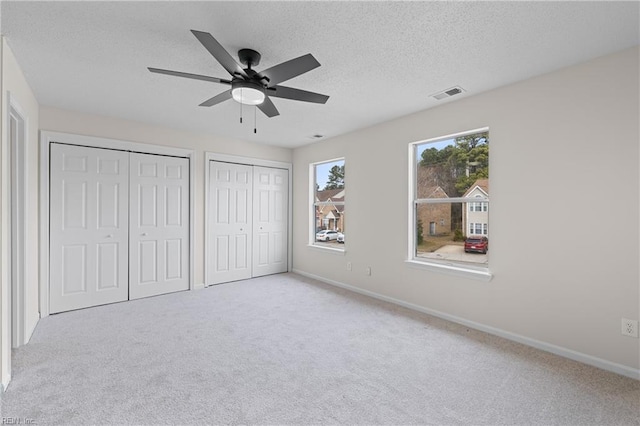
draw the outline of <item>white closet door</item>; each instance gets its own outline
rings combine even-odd
[[[51,144],[50,153],[50,312],[54,313],[126,300],[128,296],[128,202],[129,198],[128,175],[128,153],[103,149]]]
[[[131,195],[130,218],[130,300],[155,295],[189,289],[188,257],[189,251],[189,159],[146,154],[132,153],[130,157],[130,189]]]
[[[208,240],[209,247],[208,254],[208,285],[250,278],[251,274],[252,196],[252,166],[210,161],[209,179]]]
[[[288,270],[287,257],[288,227],[288,170],[254,166],[254,175],[253,196],[254,200],[253,219],[254,226],[253,243],[253,277],[284,272]]]

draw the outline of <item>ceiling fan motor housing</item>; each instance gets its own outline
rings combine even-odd
[[[238,51],[238,55],[240,62],[250,68],[253,66],[259,65],[261,57],[260,53],[254,50],[250,49],[241,49]]]

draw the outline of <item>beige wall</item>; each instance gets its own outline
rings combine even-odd
[[[640,356],[640,340],[621,336],[621,318],[640,318],[639,264],[639,48],[635,48],[428,110],[295,150],[294,155],[294,270],[391,298],[523,341],[629,374],[638,375]],[[487,126],[491,139],[490,269],[495,276],[488,283],[412,267],[406,263],[408,242],[408,143]],[[307,246],[309,215],[308,163],[345,156],[349,234],[343,256]],[[372,231],[380,225],[372,213],[383,202],[388,226],[384,238],[371,238]],[[346,262],[352,262],[353,271],[346,270]],[[371,277],[364,272],[371,265]]]
[[[2,99],[2,109],[1,113],[2,129],[0,133],[1,145],[1,162],[0,166],[2,183],[0,187],[1,195],[1,224],[2,244],[0,248],[2,271],[0,283],[2,297],[1,334],[2,381],[5,385],[10,373],[11,335],[10,306],[11,302],[10,293],[9,258],[11,240],[9,227],[11,210],[9,142],[7,120],[9,96],[22,112],[27,126],[25,152],[26,159],[29,166],[26,172],[26,240],[27,265],[24,278],[25,282],[25,333],[28,340],[39,319],[38,280],[38,125],[38,105],[35,97],[24,77],[16,60],[5,39],[2,39],[2,83],[1,87]]]
[[[196,286],[204,284],[204,212],[205,152],[210,152],[291,163],[292,159],[292,150],[285,148],[280,148],[256,144],[237,140],[197,134],[114,118],[92,115],[47,107],[40,107],[40,130],[53,131],[142,143],[190,149],[195,151],[195,239],[195,282]]]

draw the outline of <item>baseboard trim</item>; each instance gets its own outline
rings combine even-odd
[[[195,284],[194,286],[194,290],[198,290],[203,289],[205,288],[205,284],[203,283],[198,283],[200,284]]]
[[[636,369],[572,350],[493,327],[435,310],[424,307],[367,290],[296,269],[292,269],[293,273],[310,278],[338,287],[377,299],[391,303],[449,321],[529,346],[589,365],[634,379],[640,380],[640,369]]]
[[[2,392],[6,392],[7,389],[11,381],[12,377],[10,374],[4,378],[0,384],[0,385],[2,388]]]
[[[30,340],[37,326],[40,319],[40,317],[39,313],[36,313],[30,323],[32,324],[30,328],[26,330],[25,329],[24,344],[27,344]]]

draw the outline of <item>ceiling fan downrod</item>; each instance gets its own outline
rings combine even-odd
[[[238,52],[238,57],[241,63],[247,66],[247,70],[252,70],[252,66],[256,66],[260,64],[261,54],[255,50],[249,49],[240,49]]]

